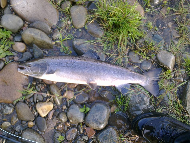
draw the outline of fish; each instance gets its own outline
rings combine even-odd
[[[127,88],[132,84],[139,84],[145,88],[148,91],[155,96],[157,96],[159,92],[158,79],[159,75],[161,71],[160,69],[154,69],[144,73],[145,74],[138,74],[140,73],[133,72],[126,68],[111,64],[101,61],[88,58],[71,56],[59,56],[55,57],[45,57],[41,59],[37,59],[24,63],[18,65],[18,72],[36,78],[48,80],[56,82],[60,82],[80,84],[84,84],[89,85],[92,89],[96,89],[97,86],[114,86],[118,89]]]

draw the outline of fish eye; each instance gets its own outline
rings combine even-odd
[[[24,66],[20,65],[17,67],[21,70],[25,70],[26,68]]]

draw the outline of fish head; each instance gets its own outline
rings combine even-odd
[[[34,77],[40,77],[47,72],[48,68],[48,64],[46,62],[42,62],[36,61],[37,62],[33,61],[35,62],[29,62],[21,64],[18,65],[18,72],[22,73],[22,74]]]

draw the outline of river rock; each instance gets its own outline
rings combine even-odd
[[[106,125],[107,125],[110,113],[110,109],[105,105],[101,103],[96,103],[90,110],[88,114],[85,119],[85,121],[86,125],[94,129],[99,130],[103,129]]]
[[[29,121],[33,121],[34,120],[34,116],[30,109],[29,109],[28,105],[22,102],[18,102],[16,105],[15,110],[16,108],[17,115],[19,120]]]
[[[1,8],[5,8],[7,5],[7,0],[0,0],[0,2]]]
[[[5,62],[4,61],[0,59],[0,70],[2,70],[5,64]]]
[[[35,44],[41,48],[49,49],[53,48],[53,45],[51,39],[43,32],[37,29],[33,28],[29,28],[25,30],[22,34],[22,38],[25,43],[32,46],[34,44]]]
[[[72,20],[74,27],[78,29],[84,27],[85,23],[87,19],[87,11],[85,7],[78,5],[74,5],[76,6],[72,6],[70,10]]]
[[[6,104],[3,106],[2,113],[6,115],[8,114],[11,114],[14,110],[14,108],[9,106]]]
[[[162,50],[157,54],[157,58],[161,65],[162,65],[166,68],[172,71],[175,64],[175,56],[171,53],[164,50]]]
[[[33,141],[40,143],[45,143],[45,141],[43,137],[34,130],[32,129],[25,129],[22,133],[22,138],[24,138],[30,140],[30,142],[32,141],[35,142]]]
[[[1,21],[1,25],[6,29],[11,31],[15,33],[19,31],[18,30],[23,26],[23,20],[19,17],[15,15],[11,14],[6,14],[2,16]]]
[[[77,129],[76,128],[72,128],[66,132],[66,139],[69,141],[74,140],[77,134]]]
[[[84,103],[89,99],[89,95],[84,92],[83,92],[78,95],[76,97],[73,101],[78,104],[80,104]]]
[[[88,24],[87,29],[89,33],[93,36],[98,38],[103,36],[104,34],[104,33],[103,29],[99,26],[97,22],[93,22],[93,23]]]
[[[119,143],[119,137],[116,130],[114,128],[110,127],[111,128],[108,128],[104,130],[99,134],[97,138],[99,143]]]
[[[36,109],[40,115],[41,117],[45,117],[53,108],[53,103],[51,102],[38,102],[36,105]]]
[[[21,97],[22,95],[19,91],[23,90],[23,86],[28,85],[28,77],[22,74],[17,71],[18,67],[18,63],[8,63],[0,72],[0,102],[8,103],[12,103],[15,100]]]
[[[46,122],[45,118],[39,117],[37,117],[36,122],[37,128],[38,126],[39,131],[44,132],[47,128]]]
[[[61,105],[62,103],[61,93],[59,89],[56,84],[52,84],[51,86],[50,84],[50,91],[52,95],[53,93],[54,97],[53,98],[55,103],[58,105]]]
[[[12,47],[15,51],[20,52],[25,52],[26,50],[26,45],[24,43],[20,42],[15,42],[13,46]]]
[[[65,112],[61,112],[58,116],[59,120],[64,123],[65,122],[67,121],[67,117]]]
[[[66,10],[70,8],[71,4],[72,4],[71,1],[66,1],[62,3],[61,6],[62,10]]]
[[[21,62],[26,61],[27,61],[33,57],[31,53],[29,52],[24,52],[22,58],[18,59],[17,61]]]
[[[43,58],[44,54],[43,56],[43,52],[37,45],[33,44],[33,49],[34,57],[35,59],[42,58]]]
[[[140,59],[138,55],[139,54],[134,53],[136,52],[130,51],[129,54],[129,58],[131,62],[136,63],[140,63]]]
[[[80,109],[78,105],[74,104],[70,106],[68,110],[67,115],[68,118],[72,124],[77,124],[83,122],[84,117],[84,113],[79,111],[81,110]]]
[[[143,18],[144,16],[144,10],[142,6],[141,6],[137,0],[127,0],[127,2],[131,5],[136,5],[136,11],[138,11]]]
[[[45,0],[12,0],[10,1],[13,9],[20,17],[29,22],[40,21],[42,21],[46,23],[51,26],[56,24],[59,19],[59,15],[58,12],[49,1]]]
[[[68,99],[66,100],[69,100],[75,98],[74,93],[73,91],[69,90],[68,90],[64,93],[63,97],[66,98]]]
[[[4,14],[12,14],[12,12],[9,5],[4,9]]]
[[[141,64],[141,68],[144,70],[149,70],[151,68],[152,64],[150,60],[144,60]]]
[[[51,29],[49,25],[42,21],[36,21],[31,24],[30,25],[31,28],[35,28],[40,30],[47,34],[48,36],[51,32]]]
[[[86,39],[75,39],[73,42],[74,47],[73,48],[78,55],[80,56],[84,54],[88,51],[94,48],[94,46],[89,43],[88,43]]]

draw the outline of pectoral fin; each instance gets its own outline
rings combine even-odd
[[[122,85],[119,85],[115,87],[123,94],[126,94],[127,93],[129,88],[130,88],[130,84],[126,84]]]

